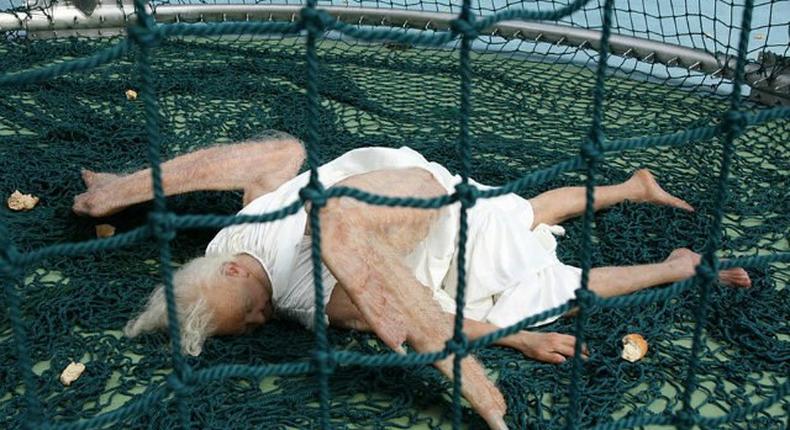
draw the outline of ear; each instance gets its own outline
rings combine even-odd
[[[222,272],[225,276],[234,277],[250,277],[250,272],[246,268],[234,261],[229,261],[222,264]]]

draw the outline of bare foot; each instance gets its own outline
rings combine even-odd
[[[718,278],[721,283],[728,286],[735,287],[747,288],[751,286],[751,280],[746,270],[740,267],[736,267],[719,271]],[[684,261],[688,263],[688,272],[689,277],[694,275],[696,266],[700,265],[701,259],[700,255],[686,248],[678,248],[671,252],[665,261]]]
[[[108,204],[113,200],[113,195],[112,184],[121,176],[113,174],[95,172],[85,169],[81,169],[81,175],[82,179],[87,189],[85,192],[74,197],[74,203],[72,207],[73,212],[80,216],[101,217],[110,215],[123,209],[123,207],[118,207],[114,208]]]
[[[90,191],[96,188],[100,188],[105,186],[112,182],[120,176],[108,173],[102,173],[96,172],[86,169],[82,169],[81,174],[83,181],[89,192]]]
[[[640,185],[643,191],[643,197],[636,200],[639,202],[653,203],[659,205],[665,205],[674,207],[691,212],[695,209],[687,202],[666,192],[658,183],[652,173],[647,169],[640,169],[634,173],[630,180]]]

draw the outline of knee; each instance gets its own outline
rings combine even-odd
[[[289,158],[298,161],[300,167],[306,156],[306,151],[304,146],[302,142],[298,139],[292,136],[288,135],[288,138],[283,138],[280,140],[284,146],[284,150],[287,154]]]
[[[287,133],[278,131],[266,131],[254,137],[246,142],[258,145],[263,145],[263,152],[270,158],[274,157],[277,161],[277,164],[284,170],[291,171],[295,174],[299,169],[303,163],[306,157],[306,151],[302,142],[297,138]]]

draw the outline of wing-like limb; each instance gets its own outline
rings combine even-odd
[[[432,296],[431,291],[417,280],[403,262],[403,258],[397,250],[388,243],[386,229],[375,223],[377,210],[405,211],[402,209],[380,209],[367,207],[363,209],[336,209],[338,205],[322,214],[322,253],[324,262],[356,306],[372,330],[391,348],[398,350],[405,339],[418,352],[438,351],[444,348],[444,343],[452,337],[452,325]],[[471,356],[461,361],[462,393],[477,413],[494,429],[506,428],[503,418],[506,408],[504,397],[488,378],[482,366]],[[452,357],[433,363],[443,374],[452,379]]]

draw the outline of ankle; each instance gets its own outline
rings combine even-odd
[[[643,203],[647,201],[649,197],[649,190],[645,183],[639,177],[635,172],[633,176],[619,185],[623,188],[623,195],[626,196],[625,200],[636,203]]]
[[[688,256],[682,256],[670,257],[663,263],[668,266],[668,270],[672,273],[676,273],[681,279],[687,279],[695,275],[696,271],[696,263]]]

